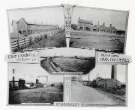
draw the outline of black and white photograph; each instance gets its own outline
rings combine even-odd
[[[111,10],[96,8],[84,7],[78,6],[72,7],[73,9],[72,19],[71,26],[72,30],[71,35],[71,41],[70,43],[71,47],[86,48],[88,48],[87,47],[91,49],[95,48],[97,50],[107,51],[120,53],[124,53],[126,42],[126,37],[128,18],[128,11]]]
[[[53,102],[62,102],[63,100],[63,83],[62,76],[53,76],[49,74],[44,70],[41,68],[39,64],[23,64],[17,63],[15,64],[11,63],[13,64],[9,64],[9,100],[9,104],[34,104],[32,103],[38,104],[42,104],[51,105],[55,103]]]
[[[61,6],[45,6],[47,7],[30,8],[22,9],[18,9],[8,10],[8,14],[9,28],[9,32],[11,51],[14,52],[19,52],[27,50],[31,50],[36,49],[48,47],[64,47],[66,46],[64,34],[64,22],[63,7]]]
[[[74,4],[61,4],[56,6],[51,6],[30,8],[18,9],[12,9],[7,11],[8,15],[9,33],[10,45],[11,53],[7,55],[8,69],[8,81],[9,85],[8,104],[12,105],[17,104],[40,104],[45,105],[68,106],[127,106],[127,83],[128,65],[131,61],[130,56],[126,55],[125,50],[126,46],[127,32],[128,17],[129,11],[94,8],[78,6]]]

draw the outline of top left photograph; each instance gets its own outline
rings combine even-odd
[[[19,9],[11,9],[7,11],[8,16],[9,32],[10,42],[11,52],[19,52],[36,50],[44,48],[62,47],[66,47],[65,33],[64,28],[64,16],[63,7],[61,6],[46,6],[44,7]]]

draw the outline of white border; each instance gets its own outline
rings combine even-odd
[[[81,108],[75,107],[77,108],[71,107],[70,108],[71,110],[78,109],[88,109],[86,110],[93,109],[97,110],[100,109],[104,109],[115,110],[113,109],[120,110],[127,110],[129,109],[134,110],[135,106],[135,81],[135,66],[134,62],[135,56],[135,4],[135,0],[0,0],[0,38],[1,36],[0,45],[0,90],[0,109],[3,110],[11,110],[9,109],[16,110],[41,110],[59,110],[57,109],[65,110],[69,110],[69,107],[56,107],[36,106],[7,106],[7,94],[8,88],[6,87],[7,83],[7,62],[5,61],[4,60],[5,55],[9,53],[10,52],[9,43],[8,28],[7,15],[6,11],[7,9],[18,8],[22,7],[23,8],[31,7],[35,7],[51,5],[58,5],[62,3],[74,4],[84,6],[92,7],[96,7],[110,9],[125,10],[129,10],[129,15],[128,30],[127,35],[126,54],[127,54],[132,56],[132,60],[133,60],[131,64],[129,64],[128,79],[129,79],[128,86],[128,107],[106,107],[108,108],[100,107],[91,107]]]

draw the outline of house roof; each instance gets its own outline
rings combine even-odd
[[[44,26],[58,26],[56,25],[49,25],[41,24],[31,23],[27,22],[23,17],[21,18],[17,21],[17,23],[21,21],[24,21],[27,25],[31,25]]]

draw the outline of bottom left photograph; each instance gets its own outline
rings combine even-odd
[[[48,104],[50,105],[55,103],[53,102],[63,102],[63,76],[59,76],[53,75],[53,76],[48,74],[45,70],[41,68],[39,64],[30,64],[12,63],[8,63],[9,81],[9,96],[8,103],[11,104]]]

